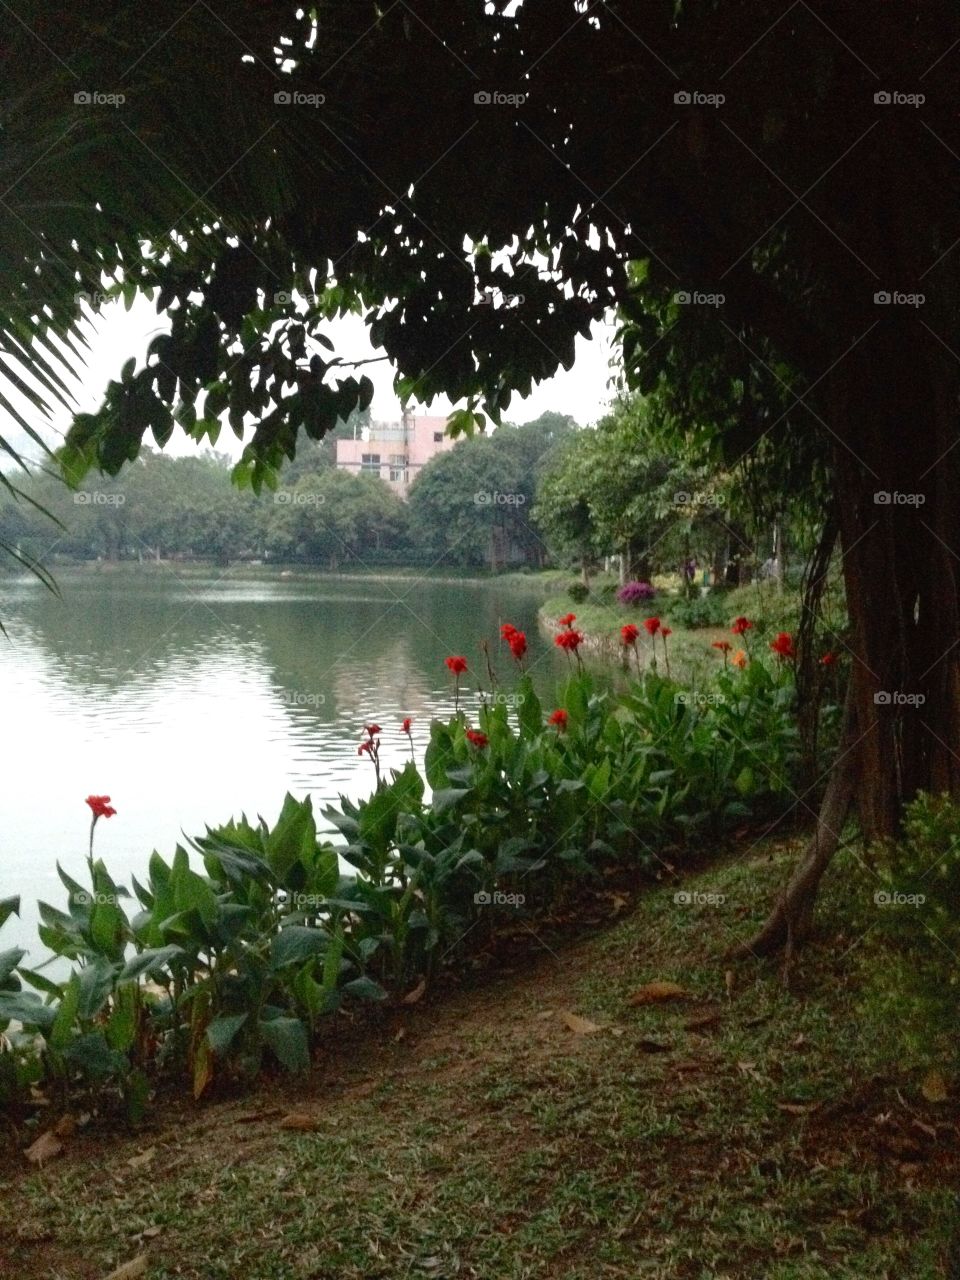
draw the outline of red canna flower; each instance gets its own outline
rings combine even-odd
[[[827,652],[820,658],[820,664],[827,667],[837,664],[838,658],[836,654],[832,652]]]
[[[746,651],[743,649],[738,649],[733,655],[731,659],[732,664],[740,669],[745,669],[748,661]]]
[[[365,726],[365,730],[369,737],[372,738],[381,732],[381,727],[376,723]]]
[[[643,625],[647,632],[651,637],[655,636],[660,629],[660,621],[659,617],[650,617],[645,619]]]
[[[639,630],[637,626],[633,624],[626,624],[621,627],[621,635],[622,643],[627,646],[631,646],[635,645],[639,635]]]
[[[660,633],[664,640],[669,636],[674,633],[670,627],[661,625],[660,629]]]
[[[729,642],[724,640],[724,641],[712,642],[712,647],[719,650],[725,654],[726,654],[733,648]]]
[[[576,651],[584,638],[583,633],[572,629],[569,629],[559,633],[555,637],[555,644],[559,647],[567,651]]]
[[[524,632],[514,629],[507,638],[509,647],[514,658],[519,662],[523,657],[527,649],[527,640]]]
[[[796,657],[791,634],[786,632],[779,632],[774,641],[771,642],[770,647],[772,651],[782,658],[792,658]]]
[[[110,796],[102,795],[89,795],[84,802],[90,807],[92,814],[89,836],[88,855],[88,866],[93,877],[93,853],[94,833],[97,822],[101,817],[109,818],[115,815],[117,811],[110,804]]]
[[[358,756],[362,756],[363,754],[372,752],[372,743],[369,739],[368,741],[361,743],[358,748]]]
[[[506,623],[501,625],[500,629],[501,637],[505,640],[509,641],[510,636],[515,633],[517,629],[510,623]]]
[[[479,749],[487,746],[489,741],[487,735],[475,730],[466,730],[466,736],[470,743]]]
[[[553,711],[548,720],[548,724],[555,725],[561,731],[566,731],[568,723],[568,714],[566,710],[561,708]]]
[[[467,662],[465,658],[461,656],[450,656],[445,659],[445,664],[452,673],[458,676],[467,670]]]
[[[411,732],[412,719],[410,716],[403,719],[401,727],[403,732],[409,736]]]
[[[577,619],[575,613],[568,613],[557,620],[559,625],[567,628],[572,627],[573,622]]]
[[[114,816],[117,811],[110,804],[110,796],[98,796],[92,795],[87,797],[85,801],[91,809],[94,822],[101,817],[108,818]]]
[[[754,624],[744,616],[740,616],[735,619],[730,631],[735,635],[740,636],[744,635],[748,630],[753,628]]]

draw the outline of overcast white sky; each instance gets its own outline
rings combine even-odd
[[[560,371],[557,376],[536,386],[528,398],[514,397],[507,415],[511,421],[527,422],[548,409],[571,414],[582,426],[596,422],[613,398],[609,363],[614,324],[596,325],[592,341],[576,339],[576,363],[570,372]],[[80,371],[75,390],[79,411],[92,411],[98,406],[109,379],[118,377],[122,363],[132,355],[142,361],[148,340],[166,325],[146,298],[138,298],[128,313],[120,303],[110,304],[94,318],[86,367]],[[366,326],[360,317],[347,316],[326,326],[339,357],[359,360],[380,354],[369,342]],[[379,421],[399,418],[399,403],[392,387],[393,367],[386,361],[365,366],[363,370],[375,384],[372,416]],[[198,447],[178,430],[167,445],[167,451],[178,454],[190,452]],[[241,445],[226,426],[217,444],[217,448],[238,457]],[[425,411],[435,414],[447,414],[454,406],[438,398]],[[63,410],[54,417],[55,430],[62,432],[69,423],[69,415]],[[37,414],[24,406],[25,416],[35,424]],[[18,434],[2,426],[0,433],[18,439]],[[28,447],[25,455],[32,458],[37,450]]]

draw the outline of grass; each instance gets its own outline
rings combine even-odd
[[[69,1142],[65,1156],[36,1173],[11,1160],[0,1181],[0,1273],[24,1280],[88,1280],[143,1254],[148,1280],[334,1280],[459,1277],[536,1280],[727,1280],[738,1276],[779,1280],[926,1280],[960,1264],[957,1230],[958,1107],[923,1101],[919,1069],[897,1058],[896,1030],[868,997],[878,957],[857,941],[864,928],[856,868],[842,865],[829,881],[815,942],[800,958],[793,995],[785,993],[772,967],[747,963],[728,978],[721,952],[758,922],[796,849],[786,843],[760,846],[685,883],[685,888],[724,896],[721,906],[677,904],[673,885],[644,896],[591,936],[534,948],[513,972],[498,970],[384,1015],[373,1035],[346,1022],[308,1080],[270,1080],[255,1093],[203,1105],[157,1102],[146,1129],[133,1136],[89,1125]],[[685,1000],[635,1007],[628,996],[651,980],[675,980],[690,993]],[[565,1012],[589,1019],[598,1029],[578,1035],[564,1021]],[[290,1112],[312,1131],[279,1127]]]

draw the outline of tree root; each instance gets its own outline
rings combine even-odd
[[[820,881],[840,843],[840,836],[853,803],[857,776],[856,727],[852,690],[848,689],[844,711],[844,729],[837,758],[820,807],[815,830],[786,887],[762,927],[751,939],[728,950],[725,957],[733,960],[768,956],[782,950],[784,954],[783,982],[788,986],[792,963],[800,946],[811,931],[815,903]]]

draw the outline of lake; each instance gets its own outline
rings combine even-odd
[[[40,959],[35,931],[37,897],[64,909],[66,893],[56,874],[56,861],[83,884],[89,823],[86,795],[109,794],[119,814],[97,825],[96,851],[119,882],[142,876],[153,848],[169,859],[177,842],[242,812],[275,821],[286,791],[312,795],[316,813],[343,792],[355,799],[373,790],[373,767],[356,753],[366,722],[382,725],[381,764],[399,767],[410,755],[400,720],[412,715],[415,752],[421,761],[431,718],[453,713],[453,686],[443,657],[463,653],[474,676],[485,671],[478,641],[487,638],[507,691],[515,666],[505,647],[498,656],[500,622],[509,620],[528,633],[530,674],[548,699],[565,669],[563,657],[537,628],[538,596],[533,588],[484,582],[294,576],[287,579],[243,569],[186,571],[175,565],[150,565],[58,570],[59,600],[31,577],[0,579],[0,617],[8,636],[0,641],[0,691],[3,709],[3,802],[0,811],[0,897],[22,894],[21,918],[8,921],[0,938],[0,950],[19,944]],[[473,678],[465,678],[461,704],[473,713],[478,701]]]

